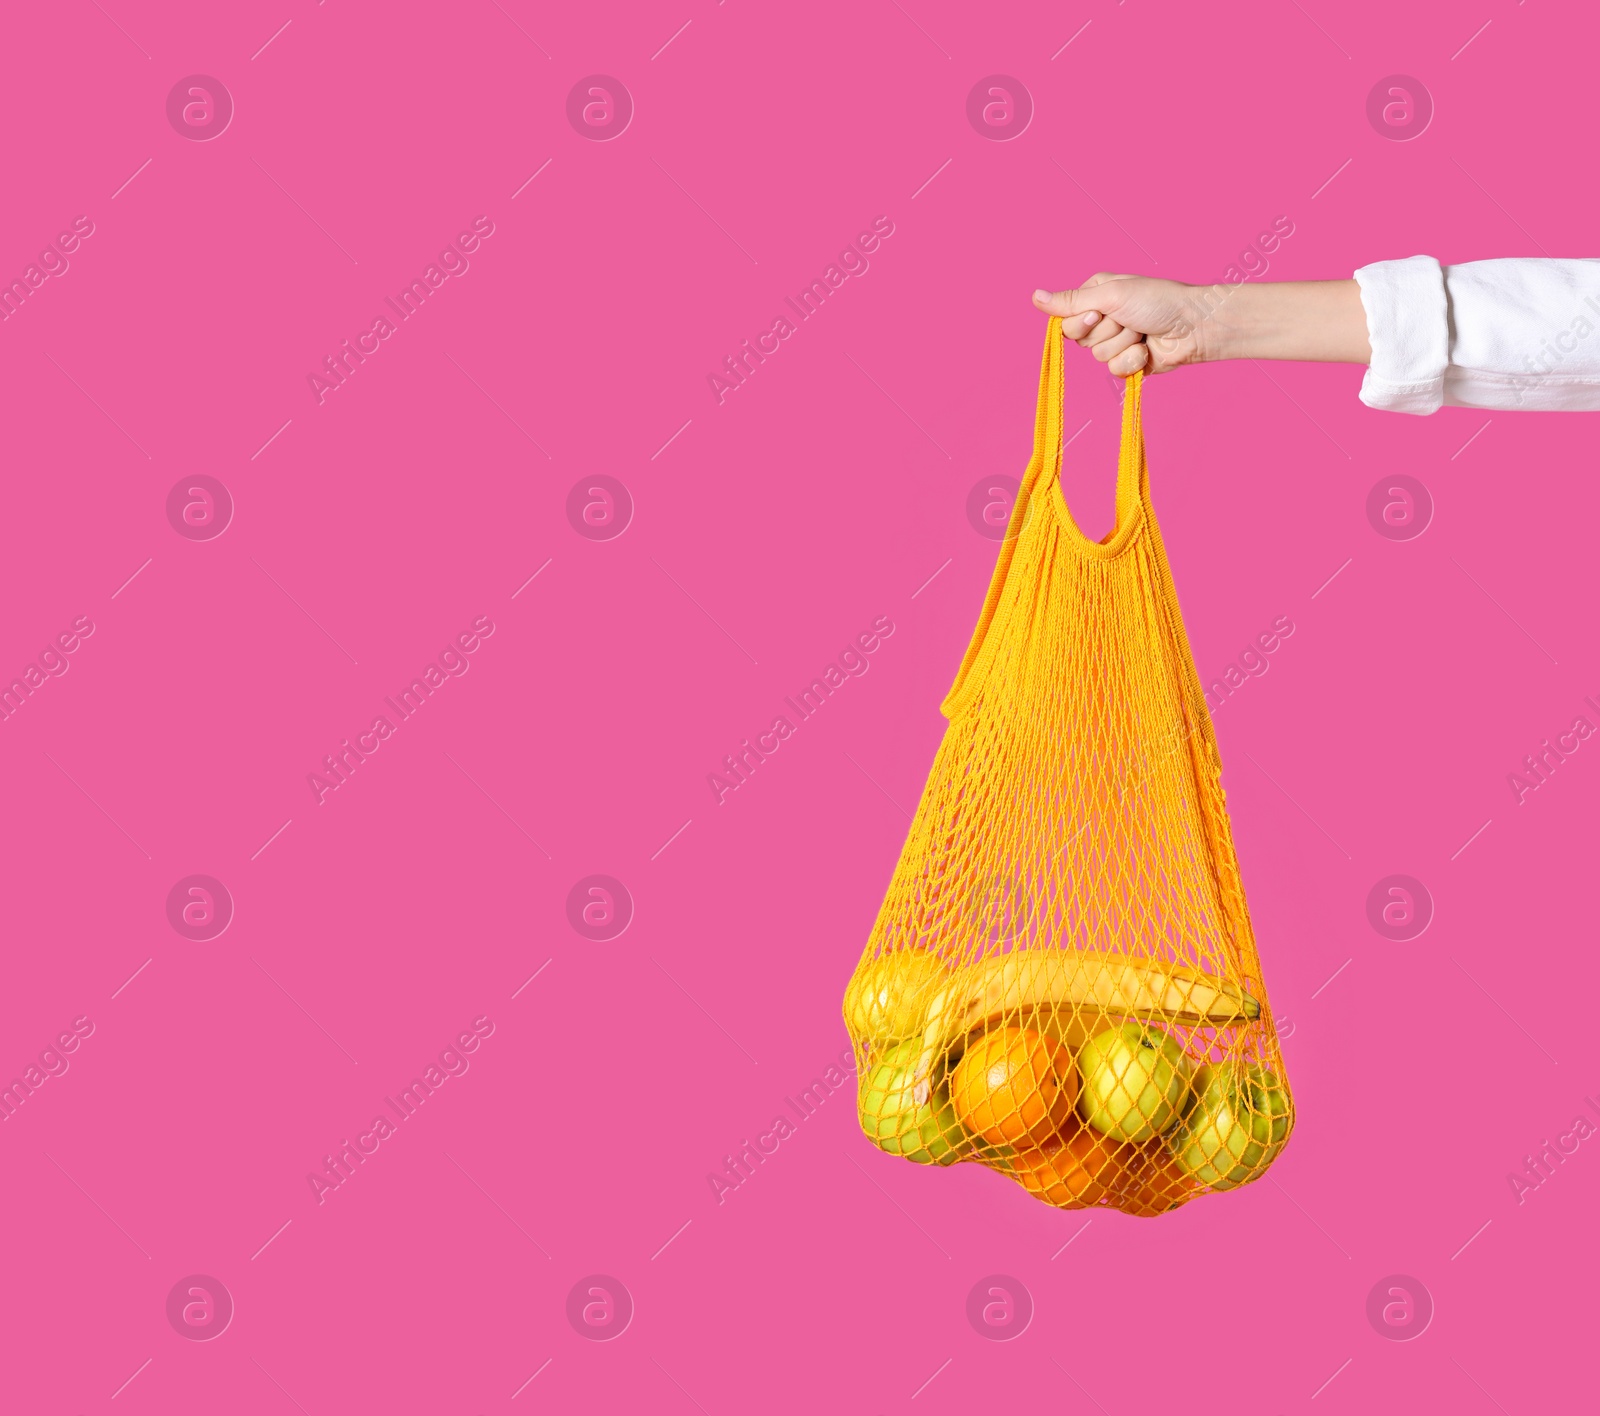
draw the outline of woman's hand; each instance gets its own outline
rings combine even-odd
[[[1035,291],[1034,304],[1048,314],[1063,316],[1063,334],[1089,350],[1115,374],[1123,377],[1141,369],[1154,374],[1212,357],[1202,346],[1201,333],[1208,311],[1200,297],[1215,299],[1210,290],[1163,279],[1100,272],[1078,289],[1054,293]]]
[[[1231,358],[1280,359],[1369,363],[1370,351],[1365,313],[1356,281],[1274,282],[1197,286],[1161,279],[1101,272],[1075,290],[1033,293],[1036,308],[1061,317],[1064,336],[1087,348],[1116,375],[1127,376],[1139,370],[1158,374],[1185,364]]]

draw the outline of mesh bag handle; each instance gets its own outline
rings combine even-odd
[[[1046,516],[1059,526],[1078,553],[1091,558],[1108,558],[1122,553],[1147,519],[1149,504],[1148,471],[1142,422],[1142,370],[1125,379],[1115,499],[1115,522],[1111,531],[1097,543],[1084,535],[1069,511],[1059,480],[1063,454],[1064,381],[1064,343],[1060,317],[1051,316],[1048,323],[1039,381],[1033,452],[1017,493],[980,618],[941,711],[949,719],[965,701],[967,684],[976,674],[989,628],[1001,600],[1020,536],[1036,514]]]

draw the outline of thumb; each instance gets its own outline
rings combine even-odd
[[[1041,289],[1033,292],[1033,301],[1036,307],[1045,313],[1065,318],[1096,312],[1103,314],[1115,312],[1121,302],[1114,287],[1117,277],[1102,274],[1095,277],[1078,289],[1052,293]]]

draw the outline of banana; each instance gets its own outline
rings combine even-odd
[[[1109,1016],[1156,1018],[1194,1025],[1224,1026],[1259,1017],[1261,1004],[1237,985],[1183,965],[1138,964],[1118,955],[1091,951],[1023,950],[997,956],[964,968],[930,999],[914,1076],[918,1091],[926,1089],[935,1062],[958,1038],[1010,1015],[1032,1012],[1070,1010]]]

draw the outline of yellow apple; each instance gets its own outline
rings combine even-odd
[[[847,989],[844,1002],[845,1020],[855,1040],[876,1050],[920,1031],[928,1004],[944,977],[945,969],[937,955],[923,949],[903,949],[885,953],[858,968]]]

